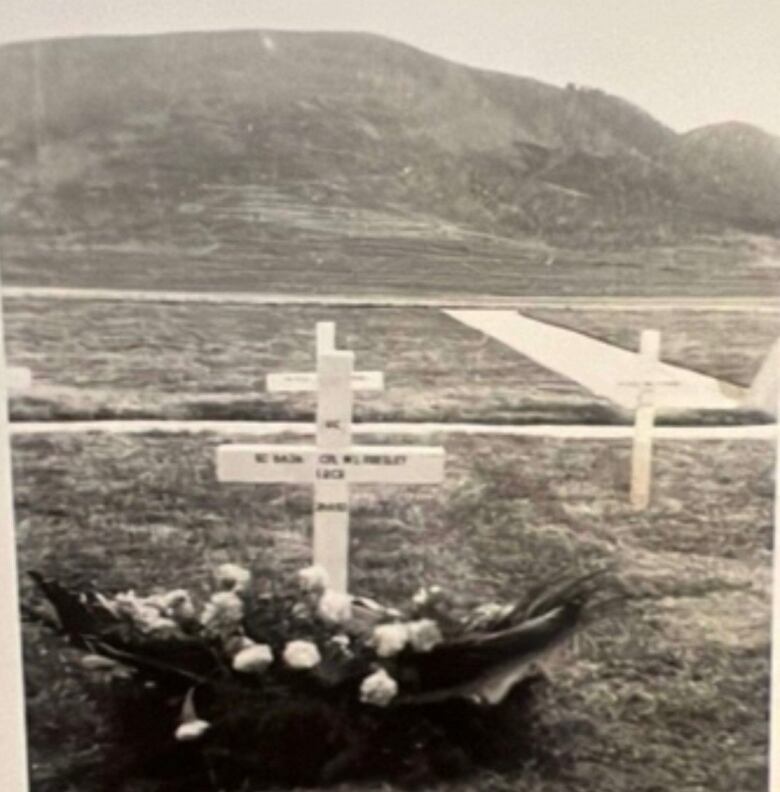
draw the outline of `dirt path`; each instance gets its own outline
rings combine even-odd
[[[476,297],[467,297],[452,295],[408,297],[371,294],[353,296],[331,295],[300,295],[276,293],[229,292],[200,292],[13,286],[4,286],[1,293],[5,299],[33,298],[37,299],[118,301],[127,302],[153,302],[272,305],[305,305],[375,307],[488,308],[493,307],[536,308],[574,308],[608,310],[667,310],[671,307],[683,310],[734,311],[778,313],[780,306],[776,297],[572,297],[511,297],[487,295]]]
[[[90,432],[100,432],[113,434],[156,433],[197,433],[208,432],[229,435],[248,435],[265,436],[283,434],[309,436],[314,434],[314,424],[301,422],[270,422],[187,420],[100,420],[96,421],[40,422],[15,422],[10,425],[11,435],[28,435],[53,433],[72,434]],[[380,422],[354,424],[352,430],[355,435],[398,435],[421,436],[436,434],[448,434],[547,437],[566,439],[624,439],[632,437],[634,427],[609,425],[496,425],[473,423],[401,423]],[[661,426],[655,428],[654,437],[665,440],[738,440],[772,439],[777,435],[774,424],[733,426]]]
[[[637,354],[573,331],[528,318],[509,310],[502,311],[448,310],[447,314],[454,319],[499,341],[543,366],[581,384],[593,393],[628,409],[635,407],[637,395],[636,389],[621,385],[641,379],[641,360]],[[656,404],[667,408],[732,410],[740,406],[746,395],[745,390],[734,385],[678,366],[658,364],[658,377],[664,382],[656,387]]]

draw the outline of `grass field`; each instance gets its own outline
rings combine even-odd
[[[183,304],[164,304],[16,299],[7,301],[6,327],[9,358],[14,364],[30,366],[40,387],[11,403],[15,420],[124,417],[304,420],[312,418],[314,403],[312,396],[265,393],[265,374],[274,371],[311,371],[314,365],[314,324],[320,320],[336,320],[339,346],[355,350],[357,369],[384,371],[386,391],[356,396],[356,420],[614,423],[630,419],[618,408],[495,341],[465,327],[434,309],[380,309]],[[533,311],[546,321],[562,324],[631,347],[641,327],[658,326],[664,331],[664,358],[743,384],[751,381],[769,347],[780,332],[780,313],[706,313],[690,311],[611,311]]]
[[[759,314],[746,312],[666,311],[597,311],[543,310],[534,309],[523,312],[530,317],[584,333],[632,351],[638,351],[640,331],[647,328],[658,329],[662,334],[662,359],[695,370],[747,387],[758,371],[764,358],[776,339],[780,337],[780,312]]]
[[[555,728],[561,760],[558,771],[534,769],[508,776],[482,775],[439,787],[441,792],[481,790],[537,792],[656,792],[660,790],[765,792],[767,765],[772,485],[772,447],[764,442],[659,443],[653,507],[640,515],[627,508],[627,444],[616,442],[432,437],[429,442],[444,442],[448,455],[446,484],[438,488],[361,488],[353,494],[353,590],[392,602],[410,595],[421,583],[439,583],[465,595],[511,599],[524,586],[569,567],[610,561],[634,599],[620,616],[595,627],[580,640],[575,662],[558,669],[546,699],[547,716]],[[262,570],[289,571],[306,562],[310,496],[305,489],[214,484],[214,436],[51,435],[15,439],[14,464],[21,570],[38,569],[72,583],[91,581],[109,590],[177,585],[203,591],[212,565],[229,559]],[[85,691],[85,673],[60,642],[34,623],[24,628],[33,792],[104,792],[95,785],[96,768],[105,760],[106,725]],[[129,780],[117,792],[156,792],[156,786]],[[26,580],[22,582],[23,600],[34,596]]]
[[[308,217],[309,206],[302,224],[288,208],[273,223],[259,223],[256,211],[241,219],[217,220],[219,239],[207,231],[193,234],[172,228],[170,242],[159,236],[149,241],[140,228],[121,229],[117,238],[85,245],[62,234],[37,233],[33,238],[5,238],[2,277],[7,285],[131,288],[303,294],[416,295],[529,295],[728,296],[777,294],[779,245],[775,238],[737,233],[702,237],[683,244],[630,246],[622,239],[617,250],[555,247],[534,236],[516,239],[465,231],[419,213],[362,221],[360,216],[340,218],[335,228],[310,228],[321,219]],[[131,217],[140,210],[135,205],[127,210]]]

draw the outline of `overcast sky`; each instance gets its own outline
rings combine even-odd
[[[95,34],[133,34],[165,31],[243,28],[374,31],[464,63],[533,77],[560,85],[570,82],[599,88],[631,100],[680,132],[707,123],[734,120],[748,121],[780,135],[780,0],[2,0],[1,41]]]

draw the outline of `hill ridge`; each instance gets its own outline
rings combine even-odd
[[[31,250],[72,251],[115,249],[217,251],[221,261],[280,255],[298,243],[297,260],[339,257],[357,238],[389,240],[395,232],[387,226],[350,221],[332,231],[326,252],[311,246],[311,226],[326,205],[388,217],[428,217],[436,234],[448,227],[513,240],[529,249],[612,250],[759,234],[780,238],[780,140],[751,125],[718,124],[679,134],[633,103],[593,87],[553,85],[536,79],[466,66],[376,33],[239,30],[215,32],[193,31],[145,36],[106,36],[19,42],[0,46],[0,175],[4,244],[12,257],[32,257]],[[279,205],[294,204],[301,223],[279,224]],[[214,187],[236,188],[234,198],[215,198]],[[278,196],[273,205],[253,202],[252,193]],[[390,245],[372,267],[394,255]],[[425,232],[416,255],[424,256]]]

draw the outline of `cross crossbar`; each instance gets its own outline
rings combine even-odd
[[[353,446],[351,435],[353,391],[375,388],[383,384],[381,372],[353,372],[353,352],[335,349],[335,328],[332,323],[319,323],[317,327],[317,364],[315,373],[269,375],[268,390],[314,391],[317,395],[316,441],[315,445],[251,444],[221,446],[217,450],[217,478],[223,482],[304,484],[313,485],[313,560],[328,572],[332,589],[346,592],[348,580],[349,519],[349,487],[355,484],[432,484],[442,481],[444,474],[444,449],[415,446]]]
[[[317,373],[302,372],[298,373],[271,373],[266,376],[266,387],[269,392],[312,392],[318,389]],[[353,390],[364,390],[377,391],[384,389],[384,378],[382,373],[374,371],[360,372],[352,372],[350,385]]]
[[[217,471],[220,480],[238,482],[298,483],[306,484],[329,480],[342,480],[350,484],[387,483],[428,484],[440,482],[444,472],[444,451],[440,448],[397,446],[351,446],[346,450],[324,451],[314,446],[268,444],[264,445],[235,445],[219,447],[217,458]]]

